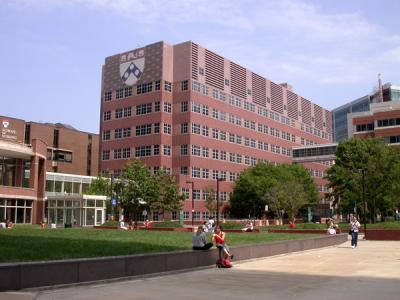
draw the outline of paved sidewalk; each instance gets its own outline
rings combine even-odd
[[[260,259],[248,262],[236,263],[232,269],[218,269],[214,268],[166,276],[102,284],[98,284],[37,292],[16,292],[0,293],[0,299],[14,300],[77,299],[116,299],[120,300],[127,299],[188,299],[192,300],[217,299],[277,299],[281,300],[292,299],[300,300],[327,299],[375,299],[383,300],[390,299],[400,299],[400,242],[361,241],[358,248],[352,249],[348,243],[333,247]]]

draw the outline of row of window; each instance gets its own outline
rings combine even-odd
[[[243,145],[249,147],[256,148],[258,143],[258,149],[268,151],[268,144],[251,138],[245,137],[240,136],[233,133],[229,133],[212,128],[212,138],[217,139],[224,141],[228,140],[231,143],[235,143],[239,145]],[[191,134],[200,134],[207,137],[209,136],[209,128],[208,126],[192,123]],[[281,138],[281,130],[271,128],[270,134]],[[188,123],[181,123],[181,134],[188,133]],[[291,137],[295,142],[295,136],[285,132],[285,133],[282,137],[286,140],[290,140]],[[280,153],[280,150],[275,151],[275,149],[280,149],[280,146],[275,146],[271,145],[271,152]],[[291,148],[285,148],[285,154],[291,156]],[[268,126],[264,125],[263,130],[268,130]]]
[[[207,190],[203,190],[193,189],[192,192],[192,199],[195,200],[207,200],[210,196],[214,198],[212,199],[216,199],[217,195],[217,193],[215,192],[211,192]],[[228,193],[223,191],[220,191],[219,194],[219,200],[222,201],[227,201],[228,199]],[[182,188],[181,190],[182,196],[183,194],[187,200],[189,197],[189,189],[187,188]]]
[[[242,100],[239,98],[228,94],[229,104],[236,107],[245,109],[246,110],[255,113],[257,107],[257,113],[261,116],[268,117],[268,113],[271,119],[292,127],[295,127],[295,120],[292,119],[279,114],[275,112],[269,111],[265,108],[256,105],[247,101]],[[301,123],[302,130],[323,138],[325,139],[329,139],[330,135],[324,131],[311,127]],[[207,96],[209,95],[209,87],[196,81],[192,81],[192,90],[196,92],[201,93]],[[213,89],[213,98],[223,101],[225,101],[227,94],[219,90]],[[270,99],[268,97],[267,102],[270,103]],[[323,125],[325,128],[326,124],[324,121]],[[314,118],[311,119],[315,122]],[[299,111],[299,117],[301,114]],[[242,102],[244,103],[242,107]]]
[[[154,108],[154,112],[159,112],[160,110],[160,102],[158,101],[153,103],[140,104],[136,106],[136,115],[141,115],[148,114],[153,112],[153,106]],[[126,118],[132,116],[132,107],[126,107],[124,108],[119,108],[114,111],[114,119]],[[167,102],[163,102],[163,111],[167,113],[172,113],[172,103]],[[107,121],[111,120],[112,112],[113,111],[106,111],[104,112],[103,113],[103,121]]]
[[[400,124],[400,118],[391,118],[393,119],[388,119],[378,120],[377,123],[377,127],[382,127],[395,126],[399,126]]]
[[[325,173],[324,171],[317,170],[311,169],[307,169],[312,177],[315,177],[324,178],[326,174]]]
[[[229,123],[235,125],[242,126],[242,125],[246,128],[256,131],[256,123],[257,125],[257,131],[263,133],[268,134],[268,125],[254,122],[256,121],[244,119],[239,115],[229,114]],[[205,105],[194,102],[192,102],[192,112],[199,113],[209,117],[209,106]],[[212,108],[212,118],[217,119],[223,121],[227,121],[227,112]],[[282,131],[282,138],[289,141],[296,142],[296,138],[295,135],[284,131]],[[277,129],[271,127],[271,131],[270,133],[272,136],[281,137],[281,130]],[[188,102],[181,102],[181,112],[187,112],[188,108]],[[271,114],[275,114],[275,113],[271,111]]]
[[[160,80],[158,81],[140,84],[136,85],[136,94],[139,95],[149,93],[153,91],[153,87],[154,87],[154,91],[160,91],[161,89],[161,82]],[[124,87],[126,88],[117,89],[115,92],[115,99],[120,99],[130,97],[133,95],[133,91],[132,87]],[[104,94],[103,98],[105,102],[112,101],[113,99],[113,91],[105,91]],[[164,81],[164,90],[168,92],[172,92],[172,83],[167,81]],[[187,88],[187,80],[186,82],[186,90]],[[184,86],[184,84],[182,84],[182,89]]]

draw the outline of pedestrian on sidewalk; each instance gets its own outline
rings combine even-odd
[[[352,239],[351,240],[351,245],[353,249],[357,247],[358,235],[360,226],[361,226],[356,216],[354,214],[351,219],[349,227],[350,227]]]

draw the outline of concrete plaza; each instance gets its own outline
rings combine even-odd
[[[220,269],[212,268],[163,276],[81,286],[75,286],[67,288],[41,291],[25,291],[0,293],[0,299],[36,300],[55,299],[94,299],[98,300],[107,299],[188,299],[192,300],[203,299],[305,299],[309,300],[316,299],[400,299],[400,242],[364,241],[360,239],[358,248],[351,249],[349,242],[338,246],[236,263],[232,269]]]

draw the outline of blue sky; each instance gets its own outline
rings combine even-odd
[[[275,82],[289,82],[294,88],[295,92],[329,110],[369,93],[377,84],[377,74],[381,73],[384,82],[400,85],[400,0],[347,0],[302,1],[230,0],[65,0],[0,0],[0,114],[33,121],[68,123],[80,130],[98,132],[99,122],[101,66],[107,56],[162,40],[173,44],[191,40],[256,72]]]

